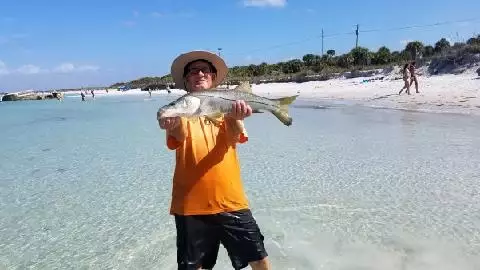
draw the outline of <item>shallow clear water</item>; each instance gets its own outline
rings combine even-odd
[[[253,212],[261,227],[274,269],[423,269],[480,269],[480,118],[460,115],[418,113],[347,106],[329,106],[312,109],[300,102],[291,111],[295,123],[287,128],[270,114],[255,115],[246,121],[250,137],[249,142],[239,147],[244,181]],[[151,101],[144,96],[107,97],[98,96],[95,101],[80,102],[78,97],[67,97],[64,101],[0,102],[1,125],[0,168],[0,269],[176,269],[174,220],[168,215],[174,152],[166,150],[164,136],[155,119],[158,107],[174,97],[155,96]],[[226,252],[222,249],[215,269],[231,269]]]

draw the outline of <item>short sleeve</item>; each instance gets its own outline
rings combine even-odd
[[[243,121],[240,121],[238,126],[236,121],[226,121],[226,128],[229,135],[228,135],[234,143],[244,143],[248,141],[248,134],[244,126],[244,125]]]
[[[238,142],[241,143],[246,143],[248,140],[248,134],[245,128],[243,128],[243,130],[239,135]]]
[[[177,138],[185,138],[186,135],[188,131],[187,128],[188,125],[187,124],[186,119],[182,118],[181,117],[180,129],[176,135],[176,137],[168,132],[166,134],[166,143],[167,147],[171,150],[175,150],[176,149],[180,146],[182,145],[182,141],[177,140]]]
[[[178,148],[181,144],[174,136],[170,135],[167,134],[167,140],[166,142],[167,146],[170,150],[174,150]]]

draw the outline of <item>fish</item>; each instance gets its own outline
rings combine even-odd
[[[294,102],[299,95],[289,96],[272,99],[253,94],[249,82],[244,82],[239,84],[236,88],[229,90],[224,90],[216,88],[212,89],[190,92],[180,97],[174,101],[159,108],[157,115],[161,117],[184,117],[188,119],[196,119],[202,117],[218,125],[219,121],[217,119],[232,111],[232,103],[237,100],[242,100],[252,108],[252,113],[257,113],[270,112],[287,127],[293,124],[293,118],[289,115],[288,106]]]

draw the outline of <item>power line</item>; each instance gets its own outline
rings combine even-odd
[[[325,34],[322,27],[322,34],[309,37],[299,40],[286,43],[278,44],[262,48],[258,48],[242,52],[236,53],[228,53],[232,55],[237,55],[250,53],[254,52],[263,51],[280,48],[304,43],[312,40],[322,38],[322,55],[323,53],[323,39],[328,38],[349,35],[356,35],[356,47],[358,47],[358,39],[359,33],[387,32],[412,29],[419,28],[423,28],[432,27],[451,24],[462,23],[476,21],[480,21],[480,18],[472,18],[470,19],[451,21],[446,21],[429,24],[418,25],[414,25],[398,27],[379,29],[375,29],[359,30],[359,26],[360,25],[356,24],[356,30],[354,31],[345,32],[329,34]]]
[[[438,23],[419,25],[415,25],[399,27],[382,29],[377,29],[363,30],[359,31],[363,33],[378,32],[386,31],[388,32],[392,31],[405,30],[417,28],[421,28],[432,27],[436,26],[452,24],[468,22],[476,21],[480,20],[480,18],[471,18],[473,19],[462,20],[452,21],[436,22]]]
[[[318,35],[309,37],[306,38],[301,40],[293,41],[288,43],[284,43],[261,48],[254,49],[239,53],[231,53],[232,55],[236,55],[254,52],[258,51],[262,51],[274,49],[304,43],[311,40],[322,38],[322,36],[321,35]],[[327,35],[323,35],[323,38],[327,38],[340,36],[345,35],[351,35],[355,33],[353,32],[347,32],[345,33],[339,33]]]

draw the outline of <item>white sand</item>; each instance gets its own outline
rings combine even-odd
[[[402,79],[394,80],[395,77],[400,78],[399,74],[383,75],[367,78],[341,79],[301,83],[278,83],[253,85],[253,93],[268,97],[299,94],[299,99],[324,101],[328,100],[343,101],[367,106],[437,112],[445,112],[475,114],[480,114],[480,77],[472,69],[462,74],[458,75],[418,76],[420,94],[415,93],[415,84],[411,86],[410,91],[411,95],[407,95],[404,91],[401,95],[397,95],[404,83]],[[377,80],[369,82],[362,82],[368,79],[376,78],[384,76],[384,80]]]
[[[397,94],[403,86],[403,81],[400,74],[396,72],[389,74],[365,78],[361,77],[350,79],[341,78],[322,81],[299,83],[279,83],[257,84],[252,85],[253,93],[267,97],[275,97],[299,94],[299,99],[313,101],[339,101],[367,106],[423,111],[461,113],[480,115],[480,77],[473,71],[477,68],[473,68],[457,76],[452,74],[431,76],[422,75],[418,76],[420,94],[415,93],[415,85],[410,88],[411,95],[407,95],[404,91],[401,95]],[[95,90],[95,96],[142,95],[148,96],[148,92],[137,89],[133,89],[126,91],[119,91],[111,88],[107,94],[104,89]],[[171,95],[181,95],[186,93],[185,91],[171,88]],[[168,94],[166,90],[152,91],[152,96]],[[362,81],[384,76],[384,80],[376,80],[369,82]],[[79,91],[67,92],[67,95],[80,95]],[[85,98],[91,98],[89,91]]]

